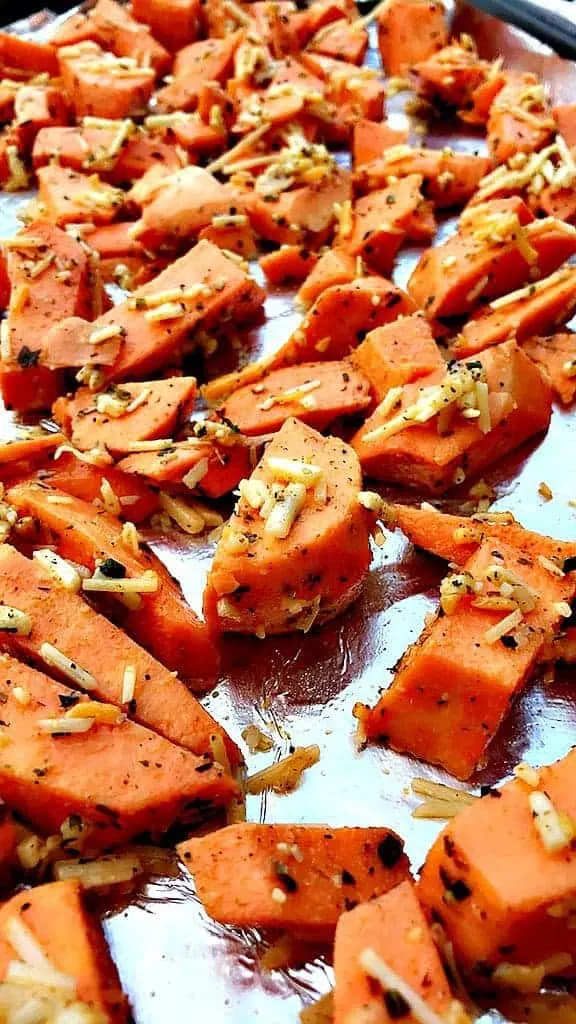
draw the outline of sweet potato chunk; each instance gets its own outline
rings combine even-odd
[[[143,478],[153,485],[168,489],[181,490],[186,493],[193,491],[210,498],[218,498],[234,490],[241,479],[251,472],[251,450],[247,444],[221,445],[213,439],[207,438],[200,440],[187,440],[176,442],[163,451],[134,454],[121,460],[118,467],[132,479]]]
[[[405,1008],[396,991],[383,987],[366,973],[359,960],[366,948],[372,950],[433,1010],[441,1015],[448,1011],[452,1002],[451,992],[438,952],[411,882],[403,881],[387,893],[357,906],[340,916],[336,930],[334,952],[335,985],[334,992],[334,1024],[348,1024],[358,1013],[374,1024],[386,1024],[400,1018],[413,1019],[409,1011],[399,1013]]]
[[[350,900],[363,901],[379,896],[408,877],[409,867],[402,840],[391,830],[376,828],[329,828],[319,825],[280,825],[241,823],[181,844],[178,851],[194,877],[198,895],[208,913],[219,921],[240,926],[275,928],[296,931],[310,938],[331,939],[338,918]],[[346,885],[334,885],[333,877],[345,873]],[[235,883],[230,885],[231,872]]]
[[[108,51],[102,50],[96,43],[88,41],[73,47],[62,47],[58,52],[60,71],[66,92],[70,98],[77,117],[91,116],[112,119],[140,116],[145,112],[154,87],[155,73],[153,68],[140,65],[134,58],[116,57]]]
[[[390,388],[404,385],[427,375],[444,366],[444,362],[429,325],[421,315],[414,314],[407,317],[402,317],[369,333],[365,339],[350,355],[350,361],[369,381],[373,395],[379,403],[384,399]]]
[[[45,720],[62,721],[64,705],[75,692],[5,654],[0,662],[0,692],[3,697],[3,722],[7,738],[0,766],[0,782],[4,801],[47,834],[55,833],[70,814],[79,815],[91,831],[89,845],[95,849],[116,845],[141,832],[162,833],[177,820],[190,820],[199,806],[220,806],[229,802],[238,789],[234,780],[219,767],[129,720],[114,724],[96,720],[89,731],[60,735],[46,731]],[[29,703],[20,703],[12,691],[18,686],[30,696]]]
[[[476,986],[493,990],[497,984],[515,987],[515,964],[536,966],[563,953],[564,968],[549,966],[554,974],[565,973],[573,976],[576,944],[572,907],[576,890],[576,852],[570,844],[555,853],[547,849],[537,828],[530,800],[535,791],[524,781],[517,779],[476,801],[453,819],[436,841],[426,860],[418,890],[419,897],[429,912],[438,915],[447,932],[459,962]],[[573,749],[564,759],[538,770],[534,780],[537,792],[546,794],[557,812],[576,819],[574,776],[576,768],[576,753]],[[548,974],[544,964],[540,976]]]
[[[60,491],[81,499],[86,502],[95,503],[98,508],[102,505],[102,488],[104,479],[108,482],[120,505],[119,517],[137,524],[145,520],[158,509],[158,495],[139,480],[112,466],[99,466],[81,461],[73,453],[63,451],[57,461],[50,463],[49,468],[45,470],[44,481]]]
[[[108,1024],[121,1024],[127,1020],[127,1004],[121,990],[119,978],[100,927],[95,917],[89,915],[83,903],[81,882],[71,879],[42,885],[20,892],[4,903],[0,910],[0,978],[5,980],[10,961],[21,961],[17,951],[9,940],[15,922],[32,936],[53,969],[73,981],[74,987],[71,992],[46,989],[41,994],[40,1001],[44,1000],[47,1013],[51,1016],[70,1007],[70,1013],[99,1013]],[[30,989],[22,985],[22,1009],[31,1002]]]
[[[530,358],[541,368],[548,377],[555,393],[559,398],[561,402],[567,405],[574,401],[576,394],[576,335],[566,332],[544,337],[530,338],[523,343],[523,349]]]
[[[487,143],[495,164],[504,163],[518,153],[532,153],[542,148],[550,139],[555,127],[555,123],[545,96],[544,87],[532,73],[508,73],[508,81],[496,96],[491,106],[487,126]]]
[[[395,0],[384,8],[378,18],[378,45],[385,72],[391,76],[403,76],[416,64],[429,58],[448,43],[448,35],[445,10],[442,3],[428,0]]]
[[[267,449],[264,457],[241,492],[239,503],[220,540],[207,584],[206,607],[210,618],[215,613],[223,630],[261,634],[308,630],[315,621],[325,621],[344,610],[359,594],[370,560],[367,515],[357,499],[361,484],[360,468],[349,446],[334,438],[324,438],[296,419],[287,420]],[[313,465],[311,473],[316,482],[312,486],[290,481],[294,472],[307,479],[306,462]],[[338,559],[329,553],[338,550]],[[264,519],[260,509],[269,514]]]
[[[480,359],[470,363],[454,364],[447,374],[437,371],[421,381],[406,385],[394,409],[389,408],[386,398],[351,440],[365,471],[370,476],[411,487],[423,487],[430,492],[447,490],[453,483],[460,482],[515,448],[528,438],[546,429],[551,415],[551,394],[549,385],[526,355],[511,341],[482,353]],[[488,414],[482,430],[476,413],[472,419],[449,413],[450,400],[455,397],[450,388],[452,374],[480,373],[487,388]],[[442,415],[450,418],[445,422],[436,418],[442,406]]]

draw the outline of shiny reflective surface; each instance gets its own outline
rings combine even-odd
[[[265,640],[226,638],[223,643],[223,671],[216,687],[205,698],[206,705],[238,741],[243,727],[255,722],[275,739],[274,753],[246,757],[251,772],[287,754],[290,744],[318,743],[322,757],[294,794],[248,797],[248,820],[322,822],[332,825],[387,825],[402,833],[415,871],[442,824],[410,817],[416,802],[409,789],[413,776],[447,779],[440,771],[377,747],[357,752],[351,710],[355,701],[375,702],[379,688],[389,685],[395,662],[420,632],[426,612],[432,607],[444,564],[418,553],[396,532],[375,555],[362,597],[348,612],[316,633]],[[222,927],[208,919],[197,901],[190,877],[151,883],[128,904],[104,911],[106,932],[138,1024],[164,1024],[168,1021],[206,1019],[213,1024],[241,1024],[248,1021],[295,1024],[300,1008],[331,987],[331,971],[321,958],[299,969],[263,973],[257,961],[266,944],[258,934]],[[498,464],[483,476],[497,490],[497,509],[510,509],[527,527],[568,539],[576,539],[576,478],[574,463],[576,420],[574,413],[556,409],[548,435]],[[496,783],[522,758],[537,764],[562,756],[576,740],[575,674],[563,669],[551,685],[535,679],[518,699],[490,749],[486,767],[471,782]],[[550,83],[556,100],[573,98],[576,72],[529,38],[490,19],[465,12],[458,17],[458,30],[473,28],[483,56],[493,58],[501,52],[512,65],[536,71]],[[203,584],[212,553],[210,546],[178,536],[153,543],[194,606],[200,609]],[[254,357],[281,344],[299,321],[288,292],[274,291],[268,298],[266,323],[243,341],[239,357]],[[430,144],[481,148],[483,141],[445,126],[429,135]],[[227,346],[206,369],[210,375],[232,368],[239,353]],[[419,254],[417,250],[403,252],[394,278],[403,284]],[[0,197],[3,235],[14,229],[14,200]],[[393,124],[402,124],[405,93],[389,103]],[[555,499],[546,503],[537,492],[541,480],[551,487]],[[450,220],[441,227],[442,236],[453,228]],[[446,508],[464,496],[464,492],[446,501]]]

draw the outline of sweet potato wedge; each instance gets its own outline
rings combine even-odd
[[[394,129],[385,122],[372,121],[367,119],[362,119],[354,124],[352,142],[353,165],[356,170],[363,165],[367,164],[383,156],[386,150],[395,146],[407,144],[408,131]]]
[[[461,206],[473,197],[480,181],[490,169],[489,159],[473,154],[454,151],[450,149],[437,150],[399,145],[392,145],[388,151],[379,152],[357,168],[354,175],[354,184],[357,191],[363,193],[386,187],[390,180],[416,174],[422,176],[422,193],[440,209]]]
[[[170,54],[153,36],[146,26],[137,21],[124,7],[112,0],[98,0],[90,12],[90,16],[102,45],[111,50],[118,57],[133,58],[137,64],[146,67],[152,67],[159,77],[168,72],[172,63]]]
[[[528,338],[522,345],[524,351],[547,375],[554,391],[562,403],[568,405],[573,402],[576,395],[576,335],[566,332],[544,337]]]
[[[92,1015],[96,1011],[108,1024],[122,1024],[127,1020],[128,1009],[115,966],[108,950],[103,933],[95,917],[90,916],[83,902],[81,882],[71,879],[37,886],[14,895],[0,908],[0,979],[6,981],[10,962],[21,961],[18,948],[9,940],[11,935],[17,935],[22,928],[32,937],[46,959],[47,965],[72,981],[71,991],[45,990],[42,994],[52,1012],[66,1012],[65,1007],[70,1005],[70,1011]],[[22,986],[22,1007],[30,1000],[30,989]]]
[[[119,119],[140,116],[145,112],[154,88],[155,72],[152,68],[140,65],[132,58],[117,58],[108,51],[102,50],[97,43],[87,41],[72,47],[63,47],[58,50],[58,62],[63,83],[77,117],[91,116],[110,119]]]
[[[334,286],[352,283],[356,276],[356,260],[344,246],[335,246],[321,255],[301,286],[297,294],[297,300],[300,305],[307,307],[313,304],[326,289]]]
[[[200,0],[134,0],[132,6],[134,17],[139,21],[148,25],[154,37],[171,52],[177,51],[195,41],[198,36],[202,20],[202,9]]]
[[[369,380],[372,393],[377,402],[381,402],[391,388],[401,386],[423,377],[444,366],[444,362],[429,325],[419,313],[399,319],[376,329],[370,333],[350,355],[350,362]]]
[[[260,266],[267,280],[271,285],[285,285],[303,282],[314,268],[319,258],[317,253],[312,252],[304,247],[295,245],[283,245],[278,249],[261,257],[259,261]]]
[[[405,386],[393,411],[385,399],[351,441],[359,456],[364,472],[370,476],[411,487],[420,487],[432,492],[445,490],[455,483],[474,474],[533,435],[547,428],[551,412],[551,392],[548,384],[528,357],[511,341],[482,353],[480,359],[468,366],[464,363],[454,364],[447,374],[437,371],[428,377]],[[454,373],[460,380],[460,372],[481,374],[487,389],[488,415],[483,432],[478,424],[478,416],[467,418],[442,412],[451,417],[445,427],[431,407],[447,409],[455,395],[451,389]],[[421,407],[432,401],[429,414]],[[417,420],[422,410],[425,421]],[[393,427],[385,426],[393,417]]]
[[[104,510],[95,513],[93,505],[40,484],[30,483],[10,488],[10,501],[22,515],[31,515],[54,539],[59,554],[89,568],[93,573],[100,562],[110,559],[121,564],[127,577],[140,577],[148,568],[158,576],[158,590],[142,595],[140,607],[125,612],[122,623],[130,634],[164,664],[186,678],[212,677],[217,670],[218,653],[212,628],[198,618],[184,600],[179,588],[156,557],[141,550],[137,554],[122,538],[122,523]]]
[[[47,73],[53,76],[58,75],[58,62],[55,47],[50,43],[45,43],[25,38],[19,34],[1,31],[0,36],[0,66],[7,69],[15,69],[25,72],[29,75],[40,73]]]
[[[452,997],[447,978],[413,885],[407,879],[385,894],[355,907],[340,916],[336,929],[334,951],[335,986],[334,991],[334,1024],[348,1024],[358,1013],[375,1024],[387,1024],[400,1018],[413,1019],[403,997],[392,987],[384,987],[362,967],[360,959],[365,949],[370,949],[409,986],[433,1010],[442,1016],[451,1008]]]
[[[182,859],[194,877],[198,895],[208,913],[218,921],[241,926],[284,929],[320,939],[331,939],[339,916],[350,902],[368,900],[381,895],[409,876],[408,860],[403,852],[403,841],[392,830],[375,828],[330,828],[320,825],[278,825],[243,823],[225,828],[201,838],[188,840],[178,847]],[[345,873],[346,885],[334,885],[333,876]],[[235,885],[228,884],[233,863]],[[354,879],[348,884],[348,873]]]
[[[240,753],[226,733],[203,708],[183,683],[120,630],[86,603],[80,593],[69,590],[38,561],[26,557],[6,543],[0,546],[0,577],[4,603],[25,613],[32,623],[29,636],[6,632],[0,635],[1,647],[69,685],[74,686],[74,681],[43,657],[43,644],[49,644],[95,679],[89,697],[115,705],[136,722],[200,756],[211,753],[211,736],[219,735],[230,752],[231,760],[237,765]],[[135,672],[135,686],[133,695],[127,701],[123,692],[125,671],[128,666]]]
[[[538,660],[543,647],[561,627],[562,620],[559,602],[571,600],[576,586],[569,576],[558,576],[539,561],[539,555],[555,562],[563,543],[540,537],[537,554],[516,547],[504,538],[487,538],[464,566],[464,575],[457,575],[457,605],[426,628],[420,640],[405,654],[392,684],[373,709],[359,709],[358,714],[368,737],[382,737],[393,747],[439,765],[460,778],[467,779],[485,758],[486,748],[502,722],[512,698],[525,683]],[[498,609],[500,577],[494,577],[494,571],[516,580],[532,594],[523,611],[511,599]],[[499,635],[493,630],[510,617],[510,626]],[[482,584],[482,590],[471,590],[475,581]]]
[[[195,403],[197,391],[195,377],[174,377],[163,380],[123,385],[119,388],[114,386],[97,395],[82,387],[74,396],[62,397],[54,404],[53,415],[76,448],[86,451],[95,448],[107,450],[117,457],[131,452],[132,443],[160,438],[171,438],[186,420]]]
[[[101,507],[103,480],[107,481],[118,500],[120,507],[119,517],[137,524],[145,520],[158,510],[158,496],[145,483],[113,466],[100,466],[79,460],[74,453],[63,451],[57,460],[49,464],[42,477],[44,481],[60,491]]]
[[[58,726],[64,717],[63,706],[75,692],[5,654],[0,662],[0,693],[7,699],[3,704],[4,727],[7,738],[0,767],[0,781],[4,801],[47,834],[56,833],[69,815],[78,815],[91,831],[88,845],[95,849],[117,845],[142,832],[162,833],[176,821],[192,820],[199,808],[227,804],[237,792],[237,783],[223,769],[129,720],[113,724],[97,720],[88,731],[58,735]],[[19,686],[30,698],[28,703],[20,703],[12,693]],[[42,725],[47,720],[56,720],[55,735]]]
[[[17,90],[14,101],[14,118],[11,128],[14,137],[17,141],[18,148],[21,153],[29,154],[39,130],[52,126],[60,126],[68,124],[68,106],[62,90],[55,86],[49,85],[32,85],[24,85]]]
[[[213,38],[192,43],[179,50],[173,66],[173,80],[157,92],[158,110],[166,112],[181,110],[188,111],[196,109],[203,84],[207,81],[225,82],[231,72],[235,52],[243,36],[243,32],[239,31],[228,35],[226,39]]]
[[[384,7],[377,20],[378,34],[378,45],[384,70],[389,76],[403,76],[416,64],[429,58],[448,43],[448,34],[445,9],[441,2],[429,2],[429,0],[395,0]]]
[[[120,470],[131,479],[143,478],[151,485],[188,492],[192,491],[211,498],[218,498],[233,491],[241,480],[251,472],[251,450],[247,444],[220,445],[213,439],[207,438],[200,440],[192,439],[176,442],[162,451],[134,454],[122,459],[118,465]]]
[[[38,434],[0,441],[0,467],[2,468],[12,463],[23,461],[28,463],[41,462],[61,444],[66,440],[60,432],[55,432],[43,434],[39,432]]]
[[[317,363],[308,363],[276,370],[267,375],[256,385],[249,385],[232,393],[220,410],[220,414],[235,424],[247,436],[263,435],[277,431],[287,419],[294,417],[321,431],[336,419],[360,413],[368,408],[371,402],[370,384],[359,366],[355,369],[342,360]]]
[[[396,254],[405,240],[428,241],[435,235],[436,227],[431,204],[421,193],[422,179],[420,175],[410,175],[383,189],[374,191],[359,199],[354,207],[352,232],[345,244],[353,256],[360,256],[373,273],[390,274]]]
[[[333,22],[319,33],[317,37],[312,39],[308,45],[309,51],[357,65],[362,65],[368,47],[369,39],[367,31],[361,23],[355,24],[345,19],[341,19]]]
[[[528,73],[509,73],[507,82],[496,96],[491,106],[487,126],[487,144],[495,165],[506,162],[517,153],[530,153],[541,149],[550,139],[555,129],[555,122],[551,115],[551,111],[545,96],[544,88],[535,75]]]
[[[261,635],[310,629],[314,622],[326,620],[341,612],[358,596],[370,561],[368,515],[357,500],[361,484],[360,468],[349,446],[334,438],[324,438],[296,419],[286,420],[246,485],[241,487],[239,503],[218,544],[204,597],[208,618],[217,617],[223,630]],[[317,482],[307,489],[305,484],[287,483],[295,471],[307,479],[305,461],[314,465],[311,473]],[[336,544],[340,555],[336,561],[327,554],[327,548]],[[268,513],[265,519],[260,509]]]
[[[547,794],[553,808],[575,820],[574,783],[576,753],[572,750],[566,757],[549,766],[537,769],[534,779],[535,789],[519,778],[493,791],[462,811],[447,825],[427,856],[417,892],[428,913],[437,914],[453,944],[458,961],[475,986],[483,989],[504,986],[514,989],[523,979],[513,965],[532,965],[543,979],[549,972],[573,975],[573,965],[566,966],[576,953],[572,906],[576,881],[576,852],[569,846],[556,852],[547,849],[537,828],[531,801],[535,792]],[[547,972],[545,961],[553,957]]]

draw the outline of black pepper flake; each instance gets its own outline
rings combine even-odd
[[[456,901],[460,902],[466,899],[471,895],[471,891],[467,884],[463,880],[459,879],[454,882],[450,885],[449,890]]]
[[[97,567],[100,574],[108,578],[117,579],[122,579],[126,577],[126,567],[120,562],[111,557],[106,559]]]
[[[21,368],[26,369],[37,365],[41,350],[32,350],[25,344],[18,353],[17,357],[17,361]]]
[[[294,878],[289,873],[286,865],[281,862],[274,862],[274,871],[278,880],[285,892],[290,894],[296,892],[298,888],[298,884]]]
[[[59,694],[58,696],[59,702],[62,708],[67,709],[74,706],[78,703],[80,699],[79,695],[75,694]]]
[[[518,646],[518,642],[513,635],[505,635],[500,637],[501,642],[505,648],[512,650],[516,649]]]
[[[356,879],[347,869],[343,869],[341,875],[342,885],[356,885]]]
[[[410,1015],[410,1006],[398,990],[391,989],[384,993],[384,1001],[388,1015],[393,1020],[398,1020],[406,1017]]]
[[[576,556],[570,556],[565,559],[563,563],[563,573],[570,573],[576,570]]]
[[[390,832],[378,845],[377,850],[378,856],[384,866],[390,869],[396,865],[402,856],[404,848],[404,844],[398,837]]]
[[[489,785],[481,785],[480,789],[480,793],[481,797],[488,796],[494,798],[501,798],[501,791]]]

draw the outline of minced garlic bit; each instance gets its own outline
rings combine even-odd
[[[136,666],[131,664],[130,664],[125,667],[122,680],[121,701],[122,704],[128,704],[134,699],[137,675]]]
[[[551,854],[561,852],[569,846],[576,835],[576,823],[566,814],[557,810],[547,794],[539,790],[535,790],[529,794],[528,799],[533,818],[534,825],[545,848]]]
[[[482,589],[482,582],[477,580],[469,573],[465,571],[458,573],[451,573],[443,579],[440,585],[440,606],[445,614],[450,615],[455,612],[461,600],[466,594],[470,595],[479,593]]]
[[[324,180],[334,172],[336,166],[334,157],[323,144],[312,143],[298,132],[290,136],[287,146],[274,155],[274,159],[256,179],[255,190],[258,194],[276,196],[290,188],[299,185],[310,184]]]
[[[182,318],[186,313],[186,305],[182,302],[168,302],[147,310],[144,314],[145,319],[151,322],[160,322],[168,320],[173,320]]]
[[[89,691],[97,688],[97,682],[94,676],[69,658],[55,646],[47,642],[43,642],[40,647],[38,652],[41,659],[49,666],[54,668],[84,690]]]
[[[29,615],[18,609],[10,606],[0,605],[0,633],[5,632],[28,637],[32,630],[32,621]]]
[[[246,502],[252,509],[257,510],[261,508],[269,498],[269,491],[267,486],[263,481],[256,479],[244,479],[239,482],[238,491],[240,498]]]
[[[484,368],[478,360],[455,363],[449,367],[445,377],[437,384],[420,388],[420,397],[402,411],[365,434],[363,440],[368,443],[390,437],[408,428],[426,423],[434,417],[439,417],[439,428],[444,426],[440,419],[449,410],[458,411],[463,414],[468,410],[477,410],[477,422],[482,433],[489,433],[491,429],[487,387]],[[486,389],[478,389],[477,384],[486,384]]]
[[[515,777],[521,780],[534,789],[537,789],[541,782],[539,770],[523,762],[520,763],[514,768],[513,773]]]
[[[296,788],[306,770],[318,762],[320,758],[320,749],[316,744],[306,747],[297,747],[291,755],[248,777],[245,784],[245,793],[252,795],[258,794],[270,789],[277,793],[288,793]]]
[[[105,376],[104,371],[91,364],[86,364],[77,372],[75,379],[79,383],[87,386],[90,391],[98,391],[105,384]]]
[[[399,975],[371,948],[365,948],[358,958],[359,965],[367,975],[381,986],[384,994],[394,992],[403,1000],[414,1020],[420,1024],[446,1024],[445,1018],[434,1012],[415,990]]]
[[[49,549],[38,549],[33,552],[33,557],[46,571],[64,590],[75,593],[78,593],[81,588],[81,578],[80,574],[73,564],[68,561]]]
[[[109,340],[122,336],[123,328],[118,324],[109,324],[100,328],[94,329],[88,337],[89,345],[97,346]]]
[[[287,894],[283,890],[278,887],[273,887],[271,894],[272,900],[277,903],[282,904],[287,901]]]
[[[89,731],[94,724],[94,718],[84,718],[70,719],[63,716],[58,718],[53,718],[39,719],[37,723],[40,732],[55,735],[82,733]]]
[[[562,371],[568,378],[576,377],[576,359],[572,359],[567,361],[563,364]]]
[[[65,718],[69,720],[84,720],[89,719],[109,724],[118,724],[125,720],[122,712],[114,705],[107,703],[87,700],[79,702],[68,709],[65,714]]]
[[[15,700],[22,706],[26,706],[30,704],[32,698],[30,692],[23,687],[19,686],[14,686],[12,690],[12,695]]]
[[[160,584],[159,578],[156,572],[152,570],[145,570],[141,576],[137,577],[112,578],[105,575],[97,569],[93,576],[82,581],[82,590],[88,592],[98,592],[125,595],[135,595],[157,592]]]
[[[570,604],[566,601],[561,601],[554,603],[553,607],[555,612],[562,618],[570,618],[572,614],[572,610]]]

